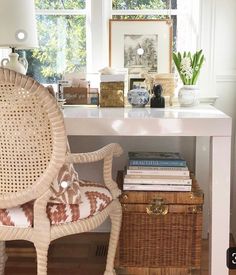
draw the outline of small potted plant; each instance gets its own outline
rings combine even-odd
[[[202,66],[205,59],[201,49],[193,54],[189,52],[185,52],[181,54],[180,52],[174,53],[173,54],[173,60],[180,77],[183,83],[183,86],[179,91],[178,97],[180,105],[183,106],[187,107],[196,105],[200,102],[198,100],[199,94],[199,90],[196,85],[200,72]]]

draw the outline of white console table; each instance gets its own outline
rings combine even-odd
[[[228,270],[226,266],[226,251],[229,246],[229,230],[230,208],[230,174],[231,142],[231,127],[232,122],[230,117],[211,106],[207,105],[200,105],[195,107],[189,108],[170,107],[163,109],[137,108],[101,108],[85,106],[66,106],[64,110],[64,114],[67,132],[68,135],[85,136],[184,136],[194,136],[198,138],[205,137],[210,137],[210,146],[211,156],[210,160],[211,174],[209,181],[210,187],[210,267],[210,275],[224,275],[228,274]],[[196,153],[197,158],[201,156]]]

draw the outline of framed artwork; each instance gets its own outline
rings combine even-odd
[[[140,88],[146,88],[145,81],[144,83],[145,79],[146,78],[130,78],[130,86],[129,88],[130,90]]]
[[[130,20],[110,19],[109,24],[109,65],[113,68],[120,68],[124,67],[130,70],[140,69],[148,72],[167,73],[171,73],[172,47],[172,22],[170,19],[166,20]]]

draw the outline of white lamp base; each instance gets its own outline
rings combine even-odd
[[[9,59],[7,58],[2,59],[1,64],[2,67],[7,68],[13,70],[22,74],[26,74],[28,67],[28,63],[26,59],[22,57],[23,58],[19,58],[19,55],[16,53],[14,52],[9,54]]]

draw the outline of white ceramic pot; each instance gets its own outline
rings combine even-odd
[[[188,107],[195,106],[199,104],[199,95],[200,91],[198,87],[195,85],[184,85],[184,86],[180,88],[178,95],[178,100],[181,107]]]
[[[28,67],[28,63],[26,59],[22,57],[23,58],[19,58],[19,55],[16,53],[10,53],[9,55],[9,59],[7,58],[2,59],[1,64],[2,67],[5,68],[12,70],[13,70],[22,74],[26,74]]]

